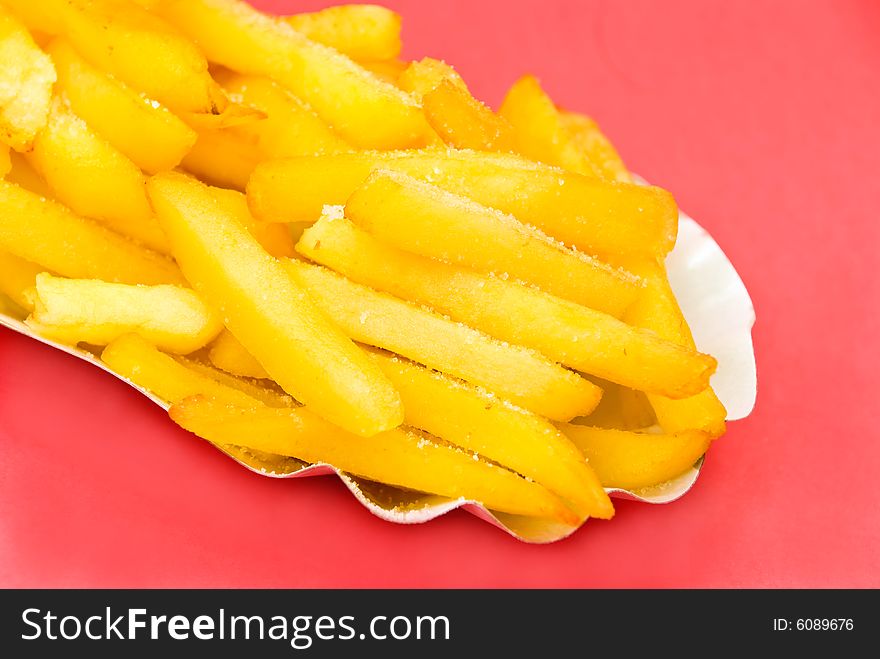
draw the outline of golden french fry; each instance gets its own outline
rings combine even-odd
[[[180,163],[182,168],[210,184],[244,191],[254,169],[262,159],[262,155],[253,140],[231,129],[219,129],[200,132],[195,144]]]
[[[40,264],[49,270],[65,277],[102,280],[133,284],[183,284],[182,275],[174,263],[160,254],[139,246],[95,222],[76,215],[60,204],[7,181],[0,181],[0,248],[32,262]],[[47,236],[63,237],[63,240],[47,240]]]
[[[352,147],[340,137],[304,102],[270,79],[262,76],[248,76],[224,70],[216,72],[215,77],[231,97],[258,109],[267,115],[264,120],[239,127],[235,131],[255,143],[264,158],[278,158],[299,155],[310,155],[351,151]]]
[[[14,151],[10,151],[9,158],[11,167],[4,179],[40,196],[49,199],[54,199],[54,195],[46,183],[27,161],[27,158],[23,155]]]
[[[287,16],[285,19],[292,27],[312,40],[334,48],[355,60],[363,61],[392,60],[401,53],[401,16],[383,6],[350,4],[329,7],[320,11]]]
[[[256,220],[250,213],[245,195],[235,190],[229,190],[221,188],[212,188],[211,191],[216,201],[223,207],[224,211],[248,229],[250,233],[270,255],[277,257],[291,257],[296,254],[295,245],[287,225],[261,222]]]
[[[587,156],[591,164],[601,177],[607,180],[628,183],[633,183],[632,176],[626,167],[617,151],[611,142],[600,129],[595,121],[587,116],[572,112],[560,111],[560,121],[562,126],[575,149]]]
[[[473,451],[539,483],[569,502],[584,516],[606,518],[613,516],[613,507],[597,478],[576,448],[549,422],[529,412],[512,406],[489,393],[406,360],[381,351],[371,351],[371,356],[399,391],[404,405],[406,423],[454,444]]]
[[[456,70],[444,61],[427,57],[420,60],[410,62],[398,78],[397,85],[402,89],[420,98],[436,88],[444,81],[449,81],[457,87],[467,90],[467,86]]]
[[[218,445],[240,445],[266,452],[294,457],[312,463],[326,463],[357,476],[396,486],[452,498],[461,498],[479,501],[489,508],[509,513],[551,518],[573,525],[579,523],[579,518],[554,495],[541,486],[496,465],[492,465],[458,448],[445,445],[426,435],[403,429],[395,429],[367,438],[354,435],[334,426],[308,409],[236,408],[201,396],[174,405],[170,412],[171,418],[182,427]]]
[[[547,292],[592,308],[608,309],[608,299],[623,310],[635,297],[640,283],[636,277],[567,247],[513,217],[400,173],[378,169],[349,198],[345,207],[345,216],[381,240],[416,254],[533,284]]]
[[[146,172],[153,173],[174,168],[195,143],[196,133],[180,119],[159,103],[145,98],[139,93],[113,77],[97,69],[83,59],[67,41],[58,38],[49,45],[48,51],[52,58],[58,74],[57,89],[69,103],[74,113],[80,117],[99,135]]]
[[[547,294],[530,287],[402,251],[379,241],[340,216],[326,213],[317,223],[305,231],[296,248],[301,254],[336,271],[357,282],[428,307],[502,340],[532,348],[569,367],[638,389],[676,397],[688,396],[705,389],[715,366],[715,359],[661,338],[652,332],[632,327],[610,316]]]
[[[358,342],[389,350],[432,368],[482,387],[526,409],[555,420],[566,420],[589,413],[596,406],[602,391],[574,373],[525,348],[500,342],[476,330],[433,313],[421,307],[355,283],[325,268],[286,259],[284,264],[293,277],[306,289],[317,304],[349,337]],[[248,347],[265,367],[266,362]]]
[[[424,144],[427,126],[423,113],[415,99],[391,84],[381,80],[340,52],[308,39],[281,19],[266,16],[240,0],[163,0],[155,9],[197,43],[210,60],[242,73],[267,76],[276,80],[306,102],[348,142],[363,148],[399,148]]]
[[[188,279],[209,304],[220,310],[228,328],[285,391],[320,414],[357,434],[369,436],[396,426],[402,422],[403,412],[398,394],[377,367],[312,302],[309,296],[280,263],[268,254],[204,184],[180,174],[168,173],[155,176],[148,182],[148,190],[160,221],[169,237],[174,255]]]
[[[671,195],[660,188],[603,182],[506,154],[452,150],[423,150],[395,152],[368,152],[292,158],[261,163],[254,171],[248,186],[249,204],[259,219],[278,222],[316,220],[325,204],[344,204],[353,191],[360,186],[374,169],[387,169],[405,173],[509,214],[582,251],[600,256],[638,254],[653,256],[667,253],[675,243],[678,223],[677,207]]]
[[[513,130],[507,121],[471,95],[467,89],[445,78],[433,89],[425,94],[422,99],[424,111],[429,124],[445,143],[458,148],[485,151],[506,151],[513,150]]]
[[[578,424],[601,428],[624,430],[642,430],[658,424],[656,415],[645,393],[607,381],[595,378],[594,382],[603,389],[603,396],[598,407],[589,415],[573,422]]]
[[[296,407],[297,403],[289,395],[253,380],[235,376],[190,357],[180,356],[174,356],[176,360],[187,368],[194,372],[205,376],[223,385],[240,391],[270,407]]]
[[[155,219],[146,195],[144,175],[136,165],[98,135],[80,118],[71,112],[60,99],[56,99],[50,112],[47,125],[36,137],[33,150],[28,156],[29,161],[44,178],[57,199],[77,213],[100,221],[117,232],[132,238],[157,251],[168,253],[168,242]]]
[[[229,331],[222,331],[215,340],[211,346],[209,353],[209,358],[212,364],[223,371],[237,376],[266,379],[270,377],[262,366],[241,344]]]
[[[112,283],[97,280],[67,279],[42,273],[36,276],[36,293],[33,312],[27,321],[28,325],[42,335],[73,345],[83,342],[93,345],[106,345],[126,334],[137,333],[161,350],[182,354],[188,354],[206,345],[222,330],[222,320],[192,290],[172,285],[147,286]]]
[[[196,395],[206,395],[225,405],[234,405],[240,407],[262,407],[260,400],[247,394],[239,388],[220,383],[214,378],[189,368],[174,358],[162,352],[139,335],[129,334],[119,338],[106,347],[102,353],[101,358],[113,371],[135,384],[148,390],[154,395],[167,403],[175,403]]]
[[[358,62],[363,68],[370,72],[381,80],[397,86],[398,80],[407,67],[409,62],[397,59],[391,59],[389,60],[363,61]]]
[[[28,292],[35,287],[37,275],[47,270],[43,267],[0,249],[0,293],[4,294],[24,310],[29,312],[33,310],[33,298]]]
[[[0,179],[5,178],[12,168],[12,163],[10,153],[10,148],[4,143],[0,143]]]
[[[181,119],[192,128],[199,132],[212,131],[261,123],[267,117],[265,112],[249,105],[236,102],[229,102],[222,112],[212,114],[184,112],[180,114]]]
[[[25,27],[0,5],[0,95],[0,142],[21,151],[29,149],[38,131],[42,129],[47,120],[53,85],[57,77],[51,59],[41,51]]]
[[[602,429],[579,425],[560,424],[560,428],[586,456],[589,463],[605,487],[636,490],[665,482],[686,472],[706,451],[711,443],[711,436],[707,433],[693,430],[661,435],[619,430]]]

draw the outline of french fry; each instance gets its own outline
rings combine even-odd
[[[202,396],[175,405],[170,409],[171,418],[182,427],[218,445],[241,445],[261,451],[294,457],[312,463],[327,463],[354,475],[400,487],[453,498],[461,498],[479,501],[489,508],[509,513],[551,518],[574,526],[579,518],[554,495],[541,486],[498,466],[489,464],[458,448],[445,445],[423,434],[403,429],[393,429],[368,438],[359,437],[334,426],[306,408],[284,410],[265,407],[236,409]]]
[[[270,255],[277,257],[291,257],[295,255],[295,245],[287,225],[282,224],[264,223],[256,220],[250,213],[245,195],[238,191],[212,187],[211,192],[215,199],[223,208],[224,212],[233,217],[241,224],[247,228],[250,233]]]
[[[366,70],[370,72],[381,80],[397,86],[398,80],[407,67],[409,62],[397,59],[389,59],[391,60],[361,61],[358,63]]]
[[[223,385],[243,392],[253,398],[270,407],[295,407],[299,405],[288,395],[253,380],[235,376],[224,371],[190,357],[180,356],[173,356],[179,363],[194,372],[205,376]]]
[[[398,394],[380,371],[312,302],[309,296],[280,263],[265,252],[244,226],[217,201],[209,187],[182,174],[168,173],[155,176],[148,183],[148,190],[160,221],[172,244],[172,251],[187,278],[208,303],[220,310],[227,327],[285,391],[323,416],[359,435],[369,436],[396,426],[402,422],[403,412]]]
[[[9,146],[4,143],[0,143],[0,179],[5,178],[12,168],[12,164]]]
[[[638,389],[681,398],[705,389],[715,365],[715,359],[659,338],[652,332],[632,327],[603,313],[572,303],[520,284],[405,252],[379,241],[340,216],[326,212],[317,223],[305,231],[296,248],[301,254],[336,271],[357,282],[428,307],[502,340],[532,348],[571,368]]]
[[[622,310],[636,297],[639,280],[623,270],[617,270],[593,258],[564,246],[538,230],[519,222],[516,218],[397,172],[379,170],[370,175],[366,182],[349,197],[345,207],[346,217],[380,239],[407,251],[488,273],[495,273],[504,278],[509,277],[533,284],[547,292],[592,308],[607,309],[609,299]]]
[[[433,89],[425,94],[422,99],[424,111],[429,124],[445,143],[457,148],[484,151],[508,151],[513,149],[513,130],[507,121],[471,95],[467,89],[445,78]]]
[[[136,165],[99,136],[80,118],[71,112],[60,99],[56,99],[50,112],[47,125],[36,137],[33,150],[28,156],[29,161],[45,180],[56,198],[77,213],[100,221],[115,231],[132,238],[152,249],[164,253],[168,253],[168,242],[155,219],[145,192],[145,177]]]
[[[197,132],[211,131],[261,123],[266,118],[266,114],[260,109],[236,102],[232,102],[227,98],[227,104],[223,111],[213,114],[184,112],[180,114],[181,119]]]
[[[33,329],[43,335],[73,346],[81,342],[93,345],[106,345],[126,334],[137,333],[161,350],[182,354],[188,354],[208,344],[223,329],[222,321],[192,290],[176,286],[164,285],[151,286],[111,283],[97,280],[67,279],[43,273],[36,276],[36,291],[34,310],[26,322]]]
[[[427,57],[420,60],[410,62],[398,78],[397,84],[401,89],[421,98],[439,86],[441,82],[448,81],[458,87],[467,90],[465,82],[454,68],[442,60]]]
[[[595,383],[603,389],[603,396],[598,406],[590,415],[574,421],[574,423],[600,428],[623,430],[641,430],[657,425],[656,415],[645,393],[607,381],[593,379]]]
[[[50,58],[42,52],[24,26],[0,5],[0,60],[3,64],[0,68],[0,143],[6,144],[19,151],[28,150],[37,134],[47,121],[53,85],[56,79],[56,74]]]
[[[58,74],[57,89],[69,103],[74,113],[80,117],[99,135],[146,172],[155,173],[174,168],[194,144],[197,136],[194,130],[156,101],[151,101],[121,82],[94,67],[83,59],[67,41],[56,38],[48,48]]]
[[[284,18],[292,27],[312,40],[333,48],[358,61],[393,60],[401,53],[401,16],[383,6],[350,4],[330,7],[316,12],[295,14]]]
[[[213,378],[189,368],[172,357],[162,352],[141,336],[130,333],[115,340],[104,349],[101,356],[102,361],[116,373],[148,391],[167,403],[172,404],[197,395],[208,396],[222,404],[243,407],[258,407],[263,405],[260,401],[237,388],[222,384]]]
[[[394,352],[429,367],[482,387],[526,409],[555,420],[566,420],[589,413],[596,406],[602,391],[574,373],[525,348],[500,342],[476,330],[433,313],[421,307],[355,283],[325,268],[285,259],[284,264],[293,277],[306,289],[320,308],[353,340]],[[265,367],[266,362],[251,349]]]
[[[632,176],[626,167],[617,151],[611,142],[604,134],[593,119],[581,114],[561,110],[560,121],[562,126],[575,149],[586,155],[594,168],[601,177],[607,180],[628,183],[633,183]]]
[[[209,353],[209,359],[214,366],[226,372],[237,376],[261,379],[266,379],[270,377],[262,366],[241,344],[229,331],[222,331],[212,344]]]
[[[180,163],[182,168],[212,185],[244,191],[254,169],[262,159],[262,155],[253,140],[236,132],[232,129],[221,129],[200,132],[195,144]]]
[[[405,412],[405,422],[451,443],[473,451],[541,484],[567,501],[584,516],[606,518],[613,516],[613,507],[597,478],[576,448],[552,424],[533,414],[510,405],[487,392],[382,351],[370,351],[372,357],[401,394]]]
[[[265,113],[266,118],[259,122],[237,127],[237,132],[255,142],[263,158],[279,158],[300,155],[311,155],[352,151],[351,147],[340,137],[307,105],[288,91],[270,79],[260,76],[247,76],[224,70],[216,73],[215,77],[229,95],[236,100],[254,107]]]
[[[5,177],[6,180],[40,196],[49,199],[54,199],[54,195],[46,183],[27,161],[26,156],[11,150],[9,154],[10,166],[11,166]]]
[[[163,0],[155,9],[197,43],[210,60],[241,73],[267,76],[276,80],[306,102],[348,142],[363,148],[401,148],[424,144],[427,126],[423,113],[415,99],[391,84],[383,81],[338,51],[308,39],[282,20],[266,16],[240,0]]]
[[[652,331],[661,337],[691,348],[695,347],[693,337],[668,282],[664,267],[655,261],[627,261],[627,265],[639,274],[645,282],[645,287],[626,315],[627,322]],[[718,437],[724,433],[725,428],[726,410],[711,388],[707,387],[704,391],[686,399],[674,400],[658,395],[649,395],[649,400],[656,414],[659,425],[668,433],[676,433],[687,430],[698,430],[706,432],[712,438]]]
[[[28,292],[35,287],[37,275],[47,270],[43,267],[0,249],[0,293],[4,294],[24,310],[29,312],[33,310],[33,298]]]
[[[483,152],[422,150],[395,152],[368,152],[292,158],[261,163],[254,171],[248,187],[249,203],[257,218],[269,221],[314,221],[320,214],[324,204],[343,204],[375,169],[387,169],[405,173],[509,214],[586,253],[604,255],[654,255],[667,253],[675,243],[678,221],[677,207],[671,195],[660,188],[603,182],[509,155]]]
[[[584,454],[604,487],[636,490],[665,482],[686,472],[706,451],[711,443],[710,434],[699,431],[682,431],[678,433],[661,435],[618,430],[602,429],[570,424],[560,424],[560,428]]]
[[[95,222],[76,215],[59,203],[33,193],[13,183],[0,180],[0,248],[32,262],[37,263],[62,276],[83,279],[95,279],[132,284],[184,284],[182,275],[174,263],[160,254],[139,246]],[[47,236],[63,237],[63,240],[47,240]]]

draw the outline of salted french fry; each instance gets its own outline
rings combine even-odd
[[[11,150],[9,154],[10,165],[10,169],[5,176],[6,180],[40,196],[50,199],[54,199],[54,195],[46,183],[28,162],[26,156]]]
[[[255,142],[263,158],[279,158],[300,155],[310,155],[351,151],[352,147],[340,137],[305,103],[272,80],[262,76],[247,76],[224,70],[216,73],[215,77],[231,98],[259,109],[267,116],[264,120],[239,127],[235,131]]]
[[[47,124],[35,139],[33,151],[27,156],[31,164],[43,177],[56,198],[77,213],[100,221],[115,231],[132,238],[157,251],[168,253],[168,242],[155,219],[146,195],[144,175],[135,164],[98,135],[79,117],[74,114],[59,98],[52,106]]]
[[[571,424],[560,424],[560,428],[584,454],[604,487],[636,490],[665,482],[686,472],[706,451],[711,443],[711,436],[707,433],[693,430],[661,435],[619,430],[603,429]]]
[[[262,366],[241,344],[229,331],[222,331],[210,346],[209,357],[212,364],[223,371],[238,376],[262,379],[266,379],[270,377]]]
[[[635,298],[639,284],[637,278],[622,270],[617,270],[598,260],[566,247],[538,230],[522,223],[514,217],[398,172],[380,170],[373,173],[349,198],[345,207],[346,217],[381,240],[416,254],[471,268],[484,273],[495,273],[503,278],[511,277],[537,286],[547,292],[591,308],[608,309],[608,300],[618,309],[624,309]]]
[[[297,407],[296,401],[288,395],[256,381],[242,377],[238,377],[193,358],[184,356],[174,356],[177,361],[192,371],[212,379],[220,384],[243,392],[255,399],[270,407]]]
[[[423,430],[456,445],[475,452],[539,483],[569,502],[584,516],[606,518],[613,516],[613,507],[597,478],[576,448],[549,422],[529,412],[513,406],[485,391],[385,352],[371,350],[372,357],[401,394],[407,425]]]
[[[4,143],[0,142],[0,179],[5,178],[12,168],[12,163],[10,153],[10,147]]]
[[[399,78],[408,66],[408,62],[397,59],[388,59],[390,60],[360,61],[359,63],[362,67],[380,79],[391,84],[397,85]]]
[[[148,190],[160,221],[172,244],[172,251],[187,278],[208,303],[220,311],[228,328],[285,391],[323,416],[362,436],[369,436],[396,426],[402,422],[403,412],[398,394],[377,367],[315,305],[308,294],[278,261],[266,253],[245,227],[216,200],[210,188],[182,174],[168,173],[155,176],[148,183]]]
[[[184,112],[180,114],[180,118],[188,125],[198,132],[211,131],[261,123],[266,118],[266,114],[261,110],[245,104],[229,101],[227,105],[222,112],[212,114]]]
[[[571,142],[576,149],[587,156],[591,164],[601,177],[607,180],[629,183],[633,182],[632,176],[623,162],[615,147],[600,129],[596,122],[591,118],[581,114],[561,110],[560,121]]]
[[[441,82],[447,81],[467,91],[467,87],[464,81],[455,69],[444,61],[427,57],[420,60],[410,62],[398,78],[397,84],[401,89],[421,98],[439,86]]]
[[[392,60],[401,53],[401,19],[400,15],[384,7],[364,4],[351,4],[330,7],[316,12],[295,14],[284,18],[292,27],[312,40],[334,48],[355,60],[363,61]]]
[[[176,403],[193,396],[202,395],[208,396],[222,404],[243,407],[261,407],[263,403],[240,389],[220,383],[214,378],[189,368],[173,357],[162,352],[138,334],[129,334],[116,339],[104,349],[101,356],[102,361],[115,372],[169,404]]]
[[[211,192],[216,200],[223,208],[225,212],[245,226],[250,233],[270,255],[277,257],[291,257],[295,255],[295,244],[287,225],[261,222],[256,220],[250,213],[245,195],[239,191],[220,188],[212,188]]]
[[[566,420],[588,413],[596,406],[602,391],[574,373],[525,348],[500,342],[476,330],[433,313],[419,306],[355,283],[325,268],[285,259],[284,264],[293,277],[306,289],[319,307],[353,340],[394,352],[431,368],[480,386],[526,409],[555,420]]]
[[[340,52],[309,39],[281,19],[267,16],[240,0],[163,0],[155,10],[197,43],[210,60],[241,73],[267,76],[276,80],[306,102],[347,141],[362,148],[400,148],[424,144],[427,125],[419,104],[408,94],[377,77]]]
[[[507,154],[453,150],[421,150],[396,152],[368,152],[292,158],[261,163],[254,171],[248,187],[249,203],[257,218],[269,221],[315,221],[325,204],[344,204],[353,191],[360,186],[374,169],[387,169],[405,173],[509,214],[586,253],[604,255],[631,254],[654,255],[667,253],[675,243],[678,221],[677,207],[671,195],[660,188],[602,182]]]
[[[0,5],[0,105],[0,142],[20,151],[29,149],[37,133],[45,125],[48,116],[53,84],[57,77],[51,60],[36,44],[26,28]]]
[[[208,344],[223,329],[222,320],[190,289],[168,285],[147,286],[123,284],[92,280],[59,278],[44,272],[36,276],[36,293],[33,312],[26,323],[42,335],[73,345],[83,342],[93,345],[106,345],[118,338],[130,333],[137,333],[161,350],[182,354],[188,354]]]
[[[645,287],[627,313],[625,320],[633,325],[651,330],[661,337],[691,348],[695,347],[693,337],[668,282],[664,267],[655,261],[627,261],[627,265],[640,275],[645,283]],[[709,387],[694,396],[679,400],[674,400],[655,394],[649,395],[649,400],[656,414],[659,425],[668,433],[676,433],[687,430],[700,430],[715,438],[723,434],[725,429],[726,410],[712,389]]]
[[[29,312],[33,310],[33,298],[28,292],[35,287],[37,275],[46,271],[44,267],[18,257],[6,251],[0,250],[0,293],[4,294],[23,309]]]
[[[479,501],[489,508],[509,513],[551,518],[573,525],[579,522],[579,518],[554,495],[541,486],[496,465],[492,465],[459,448],[445,445],[426,435],[403,429],[393,429],[368,438],[359,437],[329,423],[307,408],[292,409],[252,408],[236,409],[217,401],[198,396],[175,405],[170,410],[171,418],[182,427],[218,445],[240,445],[266,452],[294,457],[312,463],[326,463],[357,476],[396,486],[452,498],[461,498]]]
[[[95,222],[76,215],[60,204],[7,181],[0,181],[0,248],[65,277],[101,280],[133,284],[184,284],[183,277],[175,264],[160,254],[139,246]],[[48,240],[47,236],[63,237],[59,240]]]
[[[425,94],[422,99],[424,111],[429,124],[445,143],[457,148],[484,151],[505,151],[514,150],[513,129],[507,121],[471,95],[467,89],[445,78],[433,89]]]
[[[56,38],[48,48],[58,74],[57,89],[69,103],[74,113],[80,117],[99,135],[146,172],[153,173],[174,168],[195,143],[197,133],[158,102],[150,100],[118,80],[97,69],[83,59],[67,41]]]
[[[593,381],[603,389],[603,396],[595,410],[588,416],[578,419],[574,423],[600,428],[623,430],[641,430],[657,425],[656,415],[645,393],[607,381],[599,379]]]
[[[681,398],[705,389],[715,365],[714,359],[672,342],[662,340],[652,332],[632,327],[610,316],[547,294],[530,287],[402,251],[378,240],[339,215],[326,212],[318,222],[305,231],[296,248],[301,254],[336,271],[357,282],[428,307],[504,341],[532,348],[571,368],[635,388]]]
[[[253,140],[238,133],[233,129],[221,129],[201,132],[192,148],[182,160],[181,167],[209,184],[244,191],[254,169],[261,160],[262,156],[256,144]]]

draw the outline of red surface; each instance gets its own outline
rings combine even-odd
[[[727,436],[716,444],[696,488],[678,503],[659,507],[621,501],[613,523],[591,522],[570,539],[550,546],[526,546],[462,511],[419,527],[396,526],[371,517],[333,477],[279,483],[253,475],[172,425],[158,409],[106,374],[12,333],[0,329],[0,586],[594,586],[673,587],[880,586],[880,527],[876,478],[880,470],[880,433],[876,419],[880,290],[875,268],[880,235],[876,204],[880,118],[880,6],[873,2],[585,1],[388,1],[405,16],[406,56],[440,55],[460,68],[475,92],[494,104],[521,71],[534,71],[562,104],[595,114],[635,170],[675,193],[681,205],[715,235],[747,283],[757,308],[758,408],[750,419],[732,424]],[[292,11],[321,3],[263,2],[263,6]]]

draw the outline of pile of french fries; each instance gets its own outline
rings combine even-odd
[[[531,75],[516,81],[497,113],[473,97],[459,73],[440,60],[402,61],[399,16],[379,6],[353,5],[286,17],[269,17],[236,0],[0,0],[0,287],[7,304],[36,333],[59,342],[96,349],[109,368],[169,403],[173,421],[213,443],[328,464],[359,477],[418,492],[476,501],[493,510],[576,526],[589,517],[608,519],[615,512],[605,488],[638,489],[660,484],[689,470],[724,431],[725,410],[708,384],[717,361],[697,351],[662,266],[676,239],[678,211],[669,192],[635,183],[614,148],[590,118],[558,108]]]

